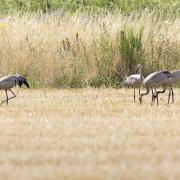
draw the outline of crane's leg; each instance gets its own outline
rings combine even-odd
[[[10,89],[9,91],[14,95],[7,100],[9,100],[15,98],[16,96],[12,90]]]
[[[152,95],[151,102],[151,106],[152,106],[154,102],[156,97],[154,96],[153,87],[152,90]]]
[[[155,94],[153,91],[153,87],[152,90],[152,100],[154,103],[157,97],[157,91],[156,87],[154,87],[155,91]],[[161,93],[161,91],[159,92],[158,90],[158,93]]]
[[[12,92],[11,93],[14,95],[12,97],[8,98],[8,95],[7,90],[5,90],[6,94],[6,100],[2,101],[1,104],[4,104],[2,103],[7,102],[7,106],[8,105],[8,101],[11,99],[15,98],[16,96],[12,90],[8,90]]]
[[[170,87],[169,90],[168,100],[168,104],[169,104],[170,98],[171,95],[172,97],[172,103],[174,103],[174,92],[172,87]]]
[[[6,98],[7,104],[8,106],[8,95],[7,90],[5,90],[6,94]]]
[[[4,102],[7,102],[7,106],[8,104],[8,95],[7,90],[5,90],[6,94],[6,100],[4,100],[1,102],[1,106]]]
[[[165,88],[164,86],[162,91],[156,91],[157,104],[158,105],[159,104],[158,101],[158,94],[161,93],[165,93],[166,89],[166,86]]]
[[[171,88],[172,94],[172,103],[174,103],[174,93],[173,88]]]
[[[141,87],[139,87],[139,94],[140,96],[140,91]]]
[[[168,99],[168,104],[169,104],[171,93],[171,88],[169,88],[169,92]]]
[[[134,103],[135,101],[135,87],[134,89]]]
[[[157,94],[165,92],[164,90],[162,91],[157,91],[156,87],[154,87],[155,91],[155,95],[153,95],[153,100],[154,102],[156,98],[157,106],[159,105],[159,95]]]
[[[156,94],[153,98],[154,98],[154,102],[156,97],[157,105],[159,105],[159,101],[158,96],[159,98],[158,93],[156,87],[154,87],[155,91],[155,95]]]

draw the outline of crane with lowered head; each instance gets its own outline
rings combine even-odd
[[[139,100],[141,104],[142,102],[142,97],[145,95],[149,94],[149,90],[152,89],[152,97],[151,106],[155,100],[156,97],[157,99],[157,105],[159,104],[158,95],[159,93],[163,93],[165,92],[167,87],[172,88],[170,89],[173,94],[173,90],[172,87],[171,87],[174,81],[173,79],[174,77],[172,73],[168,71],[158,71],[154,72],[148,75],[143,81],[143,86],[145,87],[146,91],[146,92],[139,95]],[[163,87],[163,91],[157,91],[158,86],[159,87]],[[153,87],[155,90],[155,96],[153,93]]]
[[[0,90],[5,90],[6,94],[6,100],[2,101],[1,104],[5,102],[7,102],[7,105],[9,100],[14,98],[16,97],[15,93],[11,90],[13,87],[17,85],[21,87],[24,83],[27,87],[28,88],[30,87],[28,83],[26,78],[22,75],[21,74],[17,74],[15,75],[11,75],[5,76],[1,78],[0,79]],[[13,96],[9,98],[8,95],[8,93],[6,92],[10,91],[13,95]]]
[[[172,103],[174,103],[174,93],[172,87],[178,85],[180,85],[180,70],[173,70],[169,72],[173,75],[173,82],[172,80],[169,84],[169,92],[168,99],[168,103],[169,105],[171,95],[172,97]],[[165,87],[162,91],[157,91],[157,93],[165,93],[166,89]]]

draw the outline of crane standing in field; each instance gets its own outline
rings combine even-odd
[[[134,74],[127,77],[127,75],[124,81],[123,82],[124,85],[128,87],[132,87],[134,90],[134,103],[135,101],[136,96],[135,93],[135,89],[138,88],[139,90],[139,96],[140,94],[140,89],[143,82],[144,77],[143,76],[142,71],[142,67],[139,63],[139,65],[137,65],[136,69],[140,70],[139,71],[139,74]]]
[[[1,78],[0,79],[0,90],[5,90],[6,94],[6,100],[2,101],[1,104],[5,102],[7,102],[8,105],[8,101],[11,99],[15,98],[16,96],[12,90],[11,89],[15,86],[17,85],[21,87],[24,83],[27,87],[28,89],[29,87],[29,85],[26,79],[23,75],[19,74],[15,74],[17,75],[11,75],[5,76]],[[10,91],[13,95],[13,96],[9,98],[8,95],[7,91]]]
[[[172,81],[169,85],[169,90],[168,101],[168,105],[170,101],[170,96],[172,96],[172,103],[174,103],[174,93],[172,87],[172,86],[179,85],[180,85],[180,70],[174,70],[169,72],[173,75],[173,83]],[[157,91],[157,93],[163,93],[167,90],[165,89],[162,90],[164,91]]]
[[[180,85],[180,70],[172,70],[174,71],[170,71],[173,76],[174,76],[173,81],[173,86],[176,85]],[[169,89],[168,103],[169,104],[170,97],[172,94],[172,103],[174,103],[174,91],[173,93],[172,88]]]
[[[158,95],[159,93],[163,93],[165,92],[167,87],[171,88],[172,94],[174,95],[172,87],[171,87],[174,81],[174,77],[172,73],[168,71],[157,71],[153,73],[152,73],[146,77],[143,81],[143,84],[146,89],[146,92],[141,94],[140,93],[139,100],[141,104],[142,102],[142,97],[145,95],[149,94],[149,89],[152,89],[152,98],[151,105],[153,104],[153,100],[154,102],[156,97],[157,99],[157,105],[159,104]],[[159,87],[163,87],[163,91],[157,91],[156,88]],[[155,89],[155,93],[156,93],[154,96],[153,92],[153,88]]]

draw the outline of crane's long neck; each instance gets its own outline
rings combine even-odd
[[[139,67],[139,71],[141,82],[143,79],[142,67]]]

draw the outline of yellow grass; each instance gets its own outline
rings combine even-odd
[[[138,103],[133,103],[132,90],[100,89],[60,90],[22,90],[14,89],[17,95],[16,99],[11,100],[9,106],[4,105],[0,107],[0,179],[103,179],[164,179],[178,179],[180,176],[180,143],[179,145],[180,133],[179,129],[180,123],[180,90],[175,90],[175,104],[167,105],[167,95],[161,95],[160,106],[150,106],[150,96],[146,97],[142,105]],[[4,92],[1,92],[1,98],[4,98]]]
[[[58,13],[52,13],[43,15],[37,14],[12,15],[3,16],[0,20],[0,72],[1,76],[11,73],[21,72],[26,75],[34,86],[48,87],[51,86],[71,86],[76,79],[80,86],[84,87],[89,84],[100,76],[105,76],[100,78],[108,78],[114,69],[118,71],[122,78],[127,74],[122,65],[121,53],[119,48],[120,40],[118,38],[120,31],[124,30],[128,28],[133,28],[134,33],[138,34],[141,28],[144,27],[142,42],[144,53],[143,57],[137,53],[137,59],[143,59],[146,65],[144,69],[146,74],[159,69],[180,69],[180,53],[180,20],[178,16],[173,18],[169,17],[167,19],[163,19],[162,15],[157,15],[156,13],[145,10],[140,13],[131,13],[128,17],[119,12],[113,13],[110,12],[105,15],[89,15],[82,13],[71,16],[67,14]],[[70,45],[70,49],[66,48],[67,38]],[[103,75],[101,71],[109,72]],[[78,32],[78,42],[76,38]],[[105,32],[107,33],[105,37]]]

